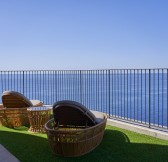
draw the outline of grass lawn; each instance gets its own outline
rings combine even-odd
[[[105,132],[103,140],[101,144],[93,151],[81,157],[73,158],[66,158],[54,156],[51,151],[49,144],[47,140],[47,134],[32,134],[27,131],[29,127],[20,127],[16,129],[12,129],[0,126],[0,143],[5,147],[13,154],[22,162],[50,162],[81,161],[79,162],[86,161],[93,161],[97,162],[110,161],[159,161],[163,162],[164,161],[168,161],[168,141],[157,139],[149,136],[143,135],[111,126],[107,126]]]

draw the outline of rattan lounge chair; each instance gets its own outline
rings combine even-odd
[[[70,157],[81,156],[87,153],[88,153],[97,147],[101,142],[104,134],[104,130],[106,125],[107,117],[105,114],[99,112],[93,111],[89,111],[86,107],[79,103],[73,101],[69,101],[65,100],[67,101],[60,101],[54,104],[53,107],[53,112],[54,118],[50,120],[45,124],[45,128],[48,138],[49,143],[54,154],[66,157]]]
[[[6,126],[10,127],[14,127],[24,125],[29,123],[27,111],[27,108],[30,107],[42,106],[43,104],[41,101],[37,100],[31,100],[27,99],[24,95],[18,92],[12,91],[4,91],[2,94],[2,103],[0,106],[0,124]]]

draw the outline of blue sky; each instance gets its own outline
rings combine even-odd
[[[0,0],[0,70],[23,70],[44,69],[51,70],[74,69],[100,69],[133,68],[168,68],[168,0],[14,0]]]

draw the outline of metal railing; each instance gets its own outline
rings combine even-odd
[[[0,92],[11,90],[20,92],[30,99],[37,99],[41,100],[46,104],[52,104],[57,101],[62,100],[74,100],[80,102],[90,109],[107,113],[109,118],[113,118],[141,124],[151,127],[161,128],[168,131],[168,69],[111,69],[109,70],[54,70],[14,71],[0,71]]]

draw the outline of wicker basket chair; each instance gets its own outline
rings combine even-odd
[[[24,95],[18,92],[12,91],[4,91],[2,94],[2,105],[0,105],[0,124],[4,126],[10,127],[14,127],[24,125],[29,124],[28,114],[27,111],[27,107],[42,106],[43,104],[41,101],[37,100],[31,100],[27,99]]]
[[[45,128],[48,138],[49,143],[51,147],[53,153],[56,155],[67,157],[72,157],[81,156],[87,153],[88,153],[97,147],[101,142],[103,137],[106,124],[107,120],[107,116],[105,114],[98,112],[94,111],[90,111],[85,107],[77,102],[64,100],[65,101],[60,101],[54,104],[53,107],[53,112],[54,118],[50,120],[45,124]]]

